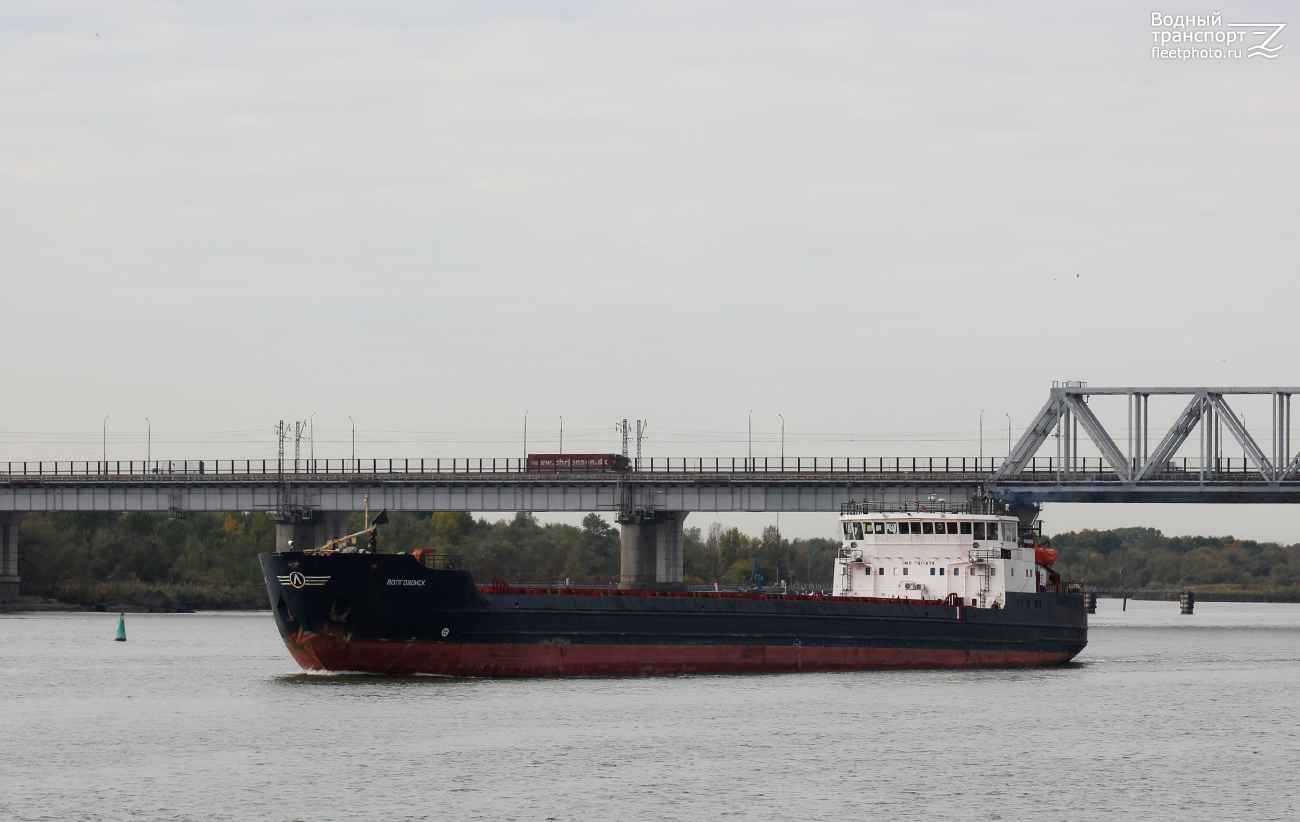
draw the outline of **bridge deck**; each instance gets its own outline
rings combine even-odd
[[[1098,462],[1066,474],[1047,460],[1013,476],[994,479],[991,466],[957,458],[787,460],[785,466],[764,465],[761,460],[644,460],[642,469],[623,472],[543,472],[523,470],[519,460],[367,460],[351,471],[340,461],[323,461],[282,472],[270,461],[197,461],[154,463],[12,463],[0,475],[0,511],[69,510],[211,511],[295,509],[329,511],[358,511],[370,496],[372,508],[414,511],[615,511],[625,490],[634,510],[721,511],[837,511],[844,502],[930,500],[960,501],[979,494],[1023,502],[1300,502],[1300,480],[1271,481],[1242,462],[1226,461],[1210,472],[1182,462],[1141,482],[1127,482]]]

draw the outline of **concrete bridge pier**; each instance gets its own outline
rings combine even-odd
[[[1008,513],[1017,516],[1019,523],[1019,527],[1022,532],[1032,528],[1034,524],[1038,519],[1041,509],[1041,505],[1032,503],[1018,502],[1010,503]]]
[[[330,540],[341,538],[347,534],[347,521],[352,516],[352,512],[342,512],[330,511],[320,513],[314,527],[313,547],[319,547]]]
[[[19,526],[26,513],[22,512],[0,512],[0,603],[17,601],[19,596],[20,582],[18,567]]]
[[[314,542],[319,514],[292,512],[288,514],[275,516],[276,537],[275,552],[301,551],[316,547]]]
[[[683,589],[683,541],[684,521],[688,512],[676,511],[635,512],[619,518],[621,529],[621,572],[619,588],[624,590]]]
[[[331,511],[327,512],[313,511],[305,513],[293,513],[276,519],[276,552],[299,551],[319,547],[329,540],[339,538],[347,534],[347,523],[353,512]],[[288,546],[291,540],[293,544],[292,549]]]

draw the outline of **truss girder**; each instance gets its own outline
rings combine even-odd
[[[1297,473],[1300,469],[1300,452],[1296,456],[1280,474],[1278,480],[1279,482],[1289,479]]]
[[[1200,420],[1206,405],[1206,397],[1204,393],[1198,393],[1183,411],[1133,480],[1139,482],[1160,471],[1186,441],[1188,437]]]
[[[1054,395],[1039,413],[1027,429],[993,477],[995,481],[1003,477],[1017,474],[1021,472],[1046,440],[1053,430],[1057,427],[1062,406],[1060,398]]]
[[[1238,388],[1088,388],[1081,384],[1069,384],[1053,388],[1050,398],[990,480],[994,485],[1022,474],[1046,440],[1054,434],[1061,439],[1061,461],[1056,468],[1057,482],[1074,478],[1076,453],[1075,432],[1080,425],[1122,483],[1130,487],[1159,477],[1199,425],[1201,433],[1200,474],[1202,482],[1217,473],[1222,428],[1226,428],[1265,483],[1278,483],[1300,477],[1300,453],[1291,454],[1290,398],[1300,387]],[[1274,394],[1272,456],[1266,454],[1224,395]],[[1086,398],[1091,395],[1125,395],[1139,399],[1136,410],[1130,401],[1128,457],[1089,406]],[[1152,394],[1191,395],[1191,399],[1153,451],[1147,454],[1145,397]]]
[[[1300,453],[1297,453],[1294,459],[1292,459],[1283,470],[1278,472],[1278,480],[1280,484],[1285,480],[1289,480],[1296,475],[1296,472],[1300,472]]]
[[[1132,478],[1132,467],[1128,458],[1123,454],[1097,418],[1078,395],[1065,394],[1063,398],[1064,403],[1083,426],[1088,435],[1114,469],[1122,481],[1129,482]]]
[[[1278,481],[1279,477],[1276,469],[1237,416],[1228,405],[1221,394],[1207,394],[1208,400],[1213,406],[1224,424],[1253,462],[1262,476],[1272,481]]]

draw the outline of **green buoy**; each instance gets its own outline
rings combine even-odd
[[[119,623],[114,641],[126,641],[126,636],[124,618],[124,613],[119,613]]]

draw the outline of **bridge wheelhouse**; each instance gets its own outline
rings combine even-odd
[[[993,504],[977,500],[956,505],[848,503],[841,512],[841,547],[835,562],[833,595],[840,596],[934,601],[945,600],[971,607],[1000,608],[1006,605],[1009,595],[1040,592],[1048,580],[1049,570],[1040,563],[1043,559],[1038,526],[1022,531],[1016,516],[989,511]]]

